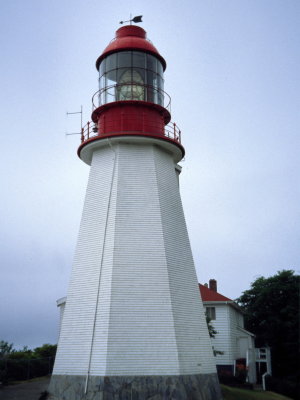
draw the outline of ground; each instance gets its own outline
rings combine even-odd
[[[22,383],[0,387],[0,396],[1,400],[38,400],[42,392],[48,389],[48,386],[50,381],[50,377],[39,378]]]

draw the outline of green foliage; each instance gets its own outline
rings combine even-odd
[[[44,344],[43,346],[35,348],[34,350],[34,354],[35,354],[37,358],[55,357],[57,346],[58,345]]]
[[[13,349],[13,344],[8,344],[10,343],[1,340],[0,343],[0,360],[6,357],[10,354],[12,353]]]
[[[34,358],[33,352],[26,347],[25,347],[21,350],[13,350],[9,355],[9,359],[17,360],[20,359],[29,359]]]
[[[57,345],[46,344],[31,351],[26,345],[22,350],[17,350],[13,349],[13,345],[4,341],[0,341],[0,382],[6,383],[15,380],[23,380],[46,375],[51,373],[53,366]]]
[[[256,335],[256,347],[270,346],[271,350],[273,375],[279,377],[295,376],[298,365],[299,316],[299,290],[300,276],[295,274],[293,270],[283,270],[268,278],[260,277],[253,282],[250,289],[246,291],[236,300],[245,313],[245,327]]]

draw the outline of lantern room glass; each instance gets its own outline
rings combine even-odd
[[[137,51],[121,51],[107,56],[101,62],[99,68],[99,105],[105,104],[110,102],[131,100],[152,102],[163,106],[164,98],[163,86],[164,82],[163,75],[163,67],[160,61],[153,55]]]

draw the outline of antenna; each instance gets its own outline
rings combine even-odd
[[[67,117],[68,115],[81,114],[81,131],[79,132],[66,133],[65,135],[67,136],[70,135],[82,134],[82,129],[83,127],[82,122],[83,124],[82,120],[83,110],[82,104],[81,107],[80,111],[72,112],[66,112]]]

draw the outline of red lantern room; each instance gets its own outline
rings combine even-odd
[[[88,123],[82,130],[82,142],[78,150],[79,157],[89,163],[83,153],[86,153],[87,149],[82,153],[83,149],[89,144],[97,142],[105,138],[127,136],[137,136],[151,138],[174,144],[177,148],[176,152],[180,154],[180,160],[184,155],[184,149],[181,143],[180,131],[175,123],[170,123],[171,116],[170,111],[170,98],[164,90],[164,79],[163,74],[166,68],[166,62],[146,36],[145,30],[138,26],[129,25],[118,28],[116,36],[106,48],[96,62],[96,67],[99,72],[99,89],[93,97],[93,105],[92,120],[94,124]]]

